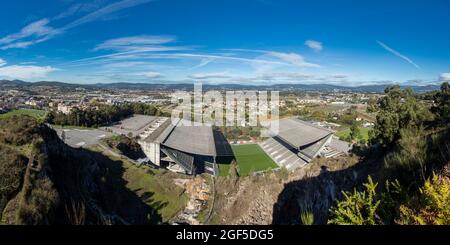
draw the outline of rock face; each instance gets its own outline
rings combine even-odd
[[[152,223],[154,212],[134,193],[125,187],[126,183],[122,178],[123,170],[122,165],[98,153],[81,149],[75,149],[66,145],[59,139],[54,131],[45,125],[38,123],[30,117],[22,116],[0,121],[0,151],[5,154],[0,154],[0,223],[13,224],[126,224],[130,223],[143,224]]]
[[[192,179],[176,179],[175,184],[185,189],[185,191],[189,196],[189,200],[186,207],[178,216],[178,220],[182,222],[191,224],[192,225],[199,225],[200,223],[197,218],[201,210],[206,207],[211,194],[209,185],[206,182],[206,180],[199,176]]]
[[[251,225],[256,224],[272,224],[272,219],[273,205],[277,199],[277,194],[281,192],[283,185],[275,174],[271,173],[264,176],[259,176],[239,178],[218,178],[216,185],[216,191],[215,210],[214,214],[220,218],[219,224],[247,224]]]
[[[306,167],[291,173],[268,173],[262,176],[256,176],[240,178],[219,178],[216,185],[217,195],[215,213],[220,219],[219,224],[242,224],[255,225],[278,224],[300,224],[300,211],[307,209],[313,211],[315,224],[326,224],[328,217],[328,210],[341,195],[341,190],[350,190],[366,180],[368,174],[377,172],[379,164],[362,162],[358,163],[359,158],[347,156],[343,156],[336,159],[322,159],[316,160]]]

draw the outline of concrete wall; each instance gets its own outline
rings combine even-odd
[[[151,142],[139,141],[139,145],[140,144],[142,149],[145,154],[153,164],[160,166],[160,144],[158,143]]]

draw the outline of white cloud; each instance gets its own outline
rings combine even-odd
[[[256,81],[284,82],[337,82],[344,81],[348,80],[349,76],[342,74],[336,74],[324,75],[310,74],[298,72],[266,72],[259,75],[253,78]]]
[[[450,73],[443,73],[441,74],[440,75],[440,76],[439,80],[443,82],[448,81],[450,81]]]
[[[151,0],[123,0],[108,5],[82,17],[60,28],[54,28],[49,25],[51,21],[47,18],[42,19],[26,26],[19,32],[8,35],[0,39],[0,44],[4,44],[0,48],[3,50],[13,48],[25,48],[32,45],[49,40],[59,34],[83,24],[95,21],[105,16],[121,10],[150,2]],[[52,19],[57,19],[64,18],[73,14],[78,10],[75,9],[70,9]]]
[[[95,10],[100,8],[105,2],[105,0],[94,0],[91,2],[81,3],[77,3],[72,5],[67,9],[56,16],[52,19],[57,20],[67,18],[77,14],[89,12],[91,12]]]
[[[0,77],[5,77],[15,79],[25,79],[44,78],[46,77],[48,73],[55,71],[59,70],[58,69],[50,66],[44,66],[24,65],[12,65],[8,66],[1,66],[0,69]]]
[[[190,75],[189,78],[196,79],[222,79],[231,78],[232,76],[225,72],[220,72],[222,73],[199,73]]]
[[[159,78],[163,77],[161,73],[157,72],[155,72],[149,71],[151,72],[146,72],[142,73],[142,75],[148,78],[153,79]]]
[[[100,18],[112,13],[117,12],[124,9],[133,7],[153,1],[151,0],[121,0],[123,1],[116,2],[108,5],[102,8],[82,17],[74,21],[67,25],[62,28],[63,30],[67,30],[78,26],[87,23],[100,19]]]
[[[8,63],[6,61],[0,58],[0,67],[5,65]]]
[[[295,53],[288,53],[282,52],[272,51],[253,49],[223,49],[227,51],[245,52],[256,53],[260,53],[275,57],[289,63],[289,64],[294,65],[300,67],[306,67],[315,68],[322,67],[318,64],[310,63],[311,62],[306,62],[303,56],[299,54]]]
[[[304,44],[315,51],[320,52],[323,48],[323,46],[321,42],[313,40],[307,40]]]
[[[389,52],[402,59],[406,61],[417,68],[420,69],[420,66],[419,66],[409,58],[403,55],[397,51],[391,48],[385,44],[379,41],[376,42],[382,47]]]
[[[320,67],[320,65],[312,63],[306,62],[304,58],[300,55],[295,53],[288,53],[276,52],[272,51],[267,53],[272,56],[273,56],[289,63],[296,66],[301,67],[306,67],[315,68]]]
[[[163,44],[173,43],[176,39],[172,36],[152,36],[144,35],[142,36],[135,36],[125,37],[108,40],[98,45],[94,49],[94,51],[103,50],[112,50],[120,52],[155,52],[170,51],[186,49],[188,47],[167,46]]]
[[[49,21],[48,19],[43,19],[32,23],[26,26],[19,32],[12,34],[6,36],[0,39],[0,44],[4,44],[0,49],[19,48],[25,48],[36,43],[42,42],[47,40],[58,34],[60,31],[49,26],[48,27]]]
[[[144,35],[142,36],[137,36],[125,37],[108,40],[103,43],[99,45],[98,45],[96,49],[114,49],[118,47],[133,45],[148,45],[163,44],[175,41],[175,37],[169,36],[152,36]]]
[[[216,58],[202,58],[199,64],[198,65],[194,65],[196,66],[190,68],[191,70],[196,69],[203,67],[216,60]]]

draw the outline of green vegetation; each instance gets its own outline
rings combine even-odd
[[[337,205],[330,210],[332,218],[329,220],[329,224],[348,225],[376,225],[389,224],[385,218],[387,217],[392,218],[392,214],[387,214],[385,209],[397,200],[392,197],[397,196],[402,196],[402,202],[397,205],[396,219],[392,221],[397,224],[412,225],[450,225],[450,177],[433,175],[430,179],[427,179],[419,190],[418,195],[408,197],[398,182],[387,182],[381,194],[377,192],[377,184],[373,182],[369,175],[368,183],[364,184],[366,190],[359,192],[355,190],[354,193],[344,193],[345,200],[339,201]]]
[[[363,140],[366,142],[368,142],[369,138],[369,134],[370,128],[359,127],[359,133],[356,137],[359,141]],[[350,135],[351,131],[349,127],[348,129],[343,130],[336,133],[336,137],[337,136],[342,140],[347,141],[351,141],[351,137]]]
[[[173,179],[180,177],[173,173],[162,170],[154,170],[147,167],[138,167],[122,160],[107,156],[100,152],[83,149],[74,149],[64,144],[52,129],[28,116],[14,116],[0,120],[0,223],[13,224],[158,224],[167,222],[185,206],[187,201],[182,189],[173,184]]]
[[[122,154],[134,160],[135,160],[146,157],[140,146],[135,139],[122,135],[117,135],[119,136],[114,136],[101,140],[104,142],[111,148],[112,148],[118,151]]]
[[[373,132],[369,134],[372,146],[380,146],[384,153],[384,167],[379,171],[377,183],[370,178],[368,183],[364,185],[367,189],[360,191],[355,190],[353,194],[344,193],[344,200],[338,201],[336,207],[331,208],[332,216],[328,223],[337,224],[421,224],[450,225],[450,129],[447,115],[450,96],[447,82],[441,86],[441,91],[435,94],[436,103],[430,110],[418,100],[411,90],[402,90],[397,86],[387,87],[386,96],[379,99],[376,103],[371,102],[371,110],[379,111]]]
[[[371,110],[374,110],[378,112],[374,128],[370,137],[371,143],[376,144],[380,144],[382,147],[387,148],[395,144],[400,138],[400,128],[417,127],[428,121],[433,120],[433,115],[425,105],[418,101],[414,95],[411,89],[400,90],[400,86],[396,85],[394,86],[388,86],[385,90],[386,95],[378,100],[376,106],[371,105]]]
[[[219,171],[219,175],[224,177],[229,175],[231,164],[229,163],[218,163]]]
[[[144,203],[151,207],[153,210],[158,210],[162,218],[162,222],[167,222],[180,212],[185,206],[188,200],[187,196],[183,194],[183,190],[175,185],[173,179],[177,177],[177,175],[171,172],[162,170],[153,170],[146,166],[142,166],[138,167],[125,161],[123,162],[124,172],[123,177],[127,182],[126,187],[130,190],[134,190],[139,197],[143,199]],[[151,195],[148,193],[154,193]]]
[[[306,225],[314,225],[314,214],[310,205],[305,202],[302,206],[300,214],[300,218],[301,224]]]
[[[447,81],[441,85],[441,91],[437,93],[434,97],[434,99],[436,103],[436,105],[432,110],[436,115],[437,122],[444,125],[450,123],[450,86]]]
[[[47,112],[42,110],[30,109],[16,109],[18,110],[13,110],[3,114],[0,114],[0,119],[11,118],[9,117],[15,116],[19,116],[24,115],[29,116],[35,118],[40,121],[43,121],[45,118],[47,114]]]
[[[376,217],[376,213],[377,209],[380,204],[380,200],[376,200],[376,192],[377,184],[373,182],[372,178],[369,175],[368,182],[363,185],[367,190],[359,192],[355,189],[353,193],[354,194],[345,192],[343,193],[344,197],[343,201],[338,202],[337,207],[331,209],[331,218],[328,223],[330,224],[347,225],[353,224],[354,225],[375,225],[377,222]]]
[[[400,218],[399,223],[406,224],[431,225],[450,225],[450,178],[441,176],[434,175],[431,179],[427,180],[424,185],[420,190],[420,194],[417,201],[416,200],[405,205],[400,205]]]
[[[67,115],[62,113],[52,112],[47,115],[46,119],[47,123],[63,126],[97,127],[110,124],[122,120],[135,114],[149,115],[154,116],[161,116],[166,115],[155,106],[142,103],[126,103],[128,104],[116,105],[107,105],[101,104],[96,106],[92,106],[87,109],[83,110],[75,108]]]
[[[247,144],[245,145],[232,145],[232,149],[238,166],[238,170],[239,176],[245,176],[249,175],[254,172],[267,170],[279,167],[260,147],[259,145],[255,144]]]
[[[255,126],[235,127],[227,127],[225,126],[220,128],[227,140],[249,140],[252,138],[259,139],[261,134],[261,131],[262,127],[260,126]]]

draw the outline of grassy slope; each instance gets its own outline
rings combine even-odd
[[[361,126],[360,131],[360,133],[361,139],[365,139],[367,141],[369,138],[368,131],[369,133],[370,128],[362,128]],[[337,136],[340,138],[343,137],[348,137],[350,134],[350,129],[345,129],[345,130],[337,132],[336,135]]]
[[[159,210],[164,222],[168,221],[180,212],[185,206],[187,202],[187,197],[183,193],[182,189],[176,186],[173,182],[173,178],[172,173],[168,172],[164,173],[156,171],[144,166],[138,167],[128,163],[124,163],[125,172],[124,177],[128,182],[127,187],[132,190],[137,190],[137,194],[142,198],[145,203],[154,208]],[[146,198],[144,193],[153,193],[152,198]]]
[[[229,175],[230,165],[230,163],[220,163],[218,164],[220,176],[223,176],[224,177]]]
[[[255,144],[250,144],[246,145],[232,145],[232,149],[237,161],[240,176],[246,176],[253,172],[266,170],[271,169],[278,167],[276,163],[261,149],[259,145]]]
[[[188,199],[186,195],[183,194],[183,190],[174,184],[173,179],[180,177],[176,174],[171,172],[151,169],[150,167],[144,166],[139,167],[121,159],[119,159],[113,156],[107,156],[116,161],[121,161],[125,171],[122,177],[127,183],[126,187],[137,194],[145,203],[154,209],[162,216],[162,221],[167,222],[185,207]],[[101,151],[98,149],[94,149],[92,150]]]
[[[46,114],[48,113],[42,110],[30,109],[19,109],[17,110],[13,110],[4,114],[0,114],[0,119],[7,118],[11,117],[15,115],[27,115],[35,118],[39,120],[43,120],[45,118]]]

